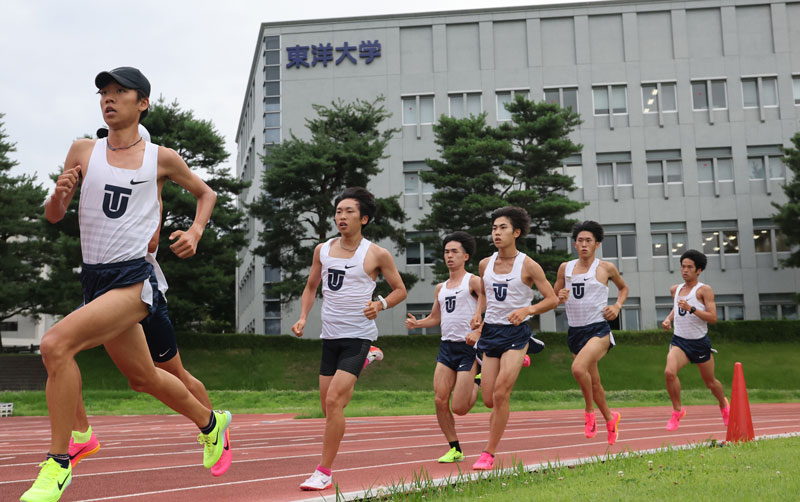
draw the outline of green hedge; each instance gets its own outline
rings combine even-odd
[[[322,340],[317,339],[301,339],[288,335],[270,336],[246,334],[202,334],[185,332],[178,334],[178,346],[184,349],[253,349],[264,350],[277,349],[298,352],[318,352]],[[713,342],[800,342],[800,321],[777,320],[775,321],[721,321],[709,327],[709,334]],[[614,331],[614,337],[620,343],[635,345],[662,345],[667,343],[671,334],[664,330],[642,330],[640,331]],[[388,335],[379,337],[379,345],[387,349],[395,347],[437,347],[440,339],[438,335]],[[566,333],[554,332],[542,332],[535,335],[547,344],[566,344]]]

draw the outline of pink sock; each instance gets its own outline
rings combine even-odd
[[[328,468],[326,468],[320,465],[318,465],[316,469],[317,470],[328,476],[330,476],[332,471]]]

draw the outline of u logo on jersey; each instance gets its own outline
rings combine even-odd
[[[328,269],[328,286],[330,290],[334,291],[338,291],[342,287],[345,275],[345,271],[336,269]]]
[[[449,296],[445,297],[445,308],[447,313],[451,313],[455,310],[456,304],[456,296]]]
[[[582,299],[585,293],[585,283],[572,283],[572,289],[573,297],[576,299]]]
[[[687,311],[679,307],[678,312],[679,315],[681,316],[685,316],[687,313]]]
[[[493,290],[497,301],[504,301],[507,296],[508,283],[493,283]]]
[[[106,216],[111,219],[117,219],[124,215],[126,211],[129,198],[132,193],[132,189],[106,184],[104,188],[103,211]]]

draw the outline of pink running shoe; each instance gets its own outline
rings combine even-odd
[[[608,445],[614,445],[618,437],[618,424],[621,418],[621,414],[617,412],[612,412],[612,420],[607,423],[608,439]]]
[[[211,474],[216,477],[220,476],[226,473],[230,466],[232,461],[232,453],[229,440],[229,433],[230,427],[225,432],[223,450],[219,460],[211,468]]]
[[[678,430],[680,420],[686,415],[686,410],[682,409],[681,411],[673,411],[671,417],[666,426],[666,429],[670,431]]]
[[[88,442],[82,443],[78,443],[74,442],[73,438],[70,438],[69,445],[69,452],[71,467],[76,465],[84,458],[95,453],[100,449],[100,444],[93,432]]]
[[[728,404],[725,408],[721,410],[722,419],[725,426],[728,426],[729,422],[730,410],[730,405]]]
[[[362,368],[366,368],[366,366],[373,362],[382,360],[384,356],[382,350],[375,346],[371,346],[365,360],[364,364]]]
[[[585,425],[584,432],[586,438],[592,438],[596,435],[597,431],[596,421],[596,417],[594,412],[588,413],[585,412]]]
[[[473,470],[491,470],[493,466],[494,456],[487,452],[483,451],[480,456],[478,460],[472,466]]]
[[[527,354],[525,354],[522,366],[525,367],[529,367],[531,364],[531,360],[529,355]]]

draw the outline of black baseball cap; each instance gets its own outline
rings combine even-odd
[[[113,80],[123,87],[129,89],[142,91],[149,98],[151,89],[150,83],[146,77],[137,68],[129,67],[119,67],[112,70],[100,72],[95,79],[96,88],[101,89],[107,85]]]

